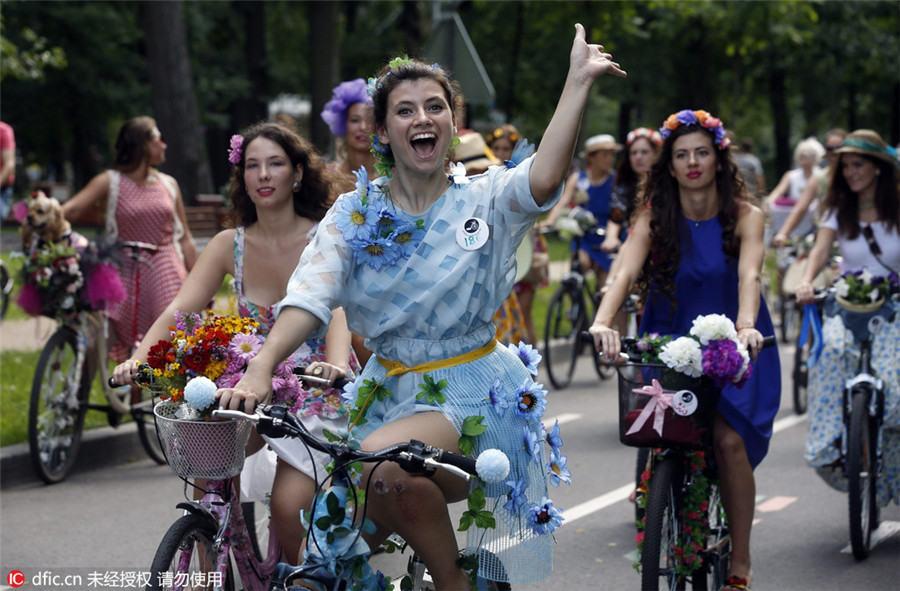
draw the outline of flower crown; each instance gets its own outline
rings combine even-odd
[[[656,131],[646,127],[640,127],[629,132],[626,138],[626,145],[631,145],[636,139],[643,138],[647,138],[650,142],[656,146],[661,146],[663,142],[663,136]]]
[[[502,127],[498,127],[486,136],[486,141],[489,145],[493,142],[497,140],[506,137],[514,146],[519,138],[518,134],[514,132],[507,133]]]
[[[335,136],[344,136],[346,132],[346,113],[351,105],[358,103],[372,104],[366,81],[361,78],[343,82],[333,89],[331,100],[326,103],[321,113],[322,118]]]
[[[714,133],[715,137],[715,142],[721,150],[730,145],[730,141],[726,136],[726,131],[720,119],[713,116],[706,111],[702,110],[682,110],[669,116],[664,122],[659,131],[663,138],[668,138],[672,131],[683,125],[688,126],[698,124]]]
[[[242,150],[244,139],[243,135],[235,134],[230,139],[230,147],[228,151],[228,160],[231,164],[236,165],[240,163],[242,156]]]

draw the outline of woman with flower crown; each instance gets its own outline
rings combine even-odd
[[[859,129],[846,136],[841,147],[834,151],[838,158],[825,200],[823,216],[807,266],[795,293],[800,302],[810,301],[814,292],[812,282],[816,272],[826,263],[835,240],[839,246],[844,274],[857,274],[861,283],[876,284],[875,277],[888,277],[896,290],[896,274],[900,269],[900,162],[895,149],[887,145],[878,133],[871,130]],[[828,484],[841,491],[847,491],[847,480],[841,467],[841,439],[843,427],[842,400],[845,381],[856,373],[859,348],[840,313],[826,316],[822,326],[822,349],[817,361],[810,364],[808,390],[809,410],[805,459]],[[892,500],[900,505],[900,322],[895,321],[884,326],[874,337],[872,348],[872,364],[879,378],[884,381],[886,391],[882,439],[883,471],[877,482],[877,498],[881,506]],[[838,282],[839,295],[848,296],[839,289],[851,279]]]
[[[322,222],[323,227],[301,259],[268,340],[237,386],[219,391],[221,405],[235,409],[242,401],[248,408],[270,399],[271,375],[279,357],[312,334],[318,334],[335,306],[344,306],[351,331],[364,335],[375,353],[349,391],[351,434],[361,439],[364,449],[376,449],[414,438],[445,449],[476,454],[491,447],[505,451],[511,466],[507,480],[494,483],[473,479],[470,503],[479,498],[484,505],[460,524],[470,533],[466,553],[478,560],[477,548],[488,548],[496,560],[480,560],[479,573],[489,579],[520,582],[541,580],[552,571],[553,530],[561,523],[561,514],[547,497],[547,479],[569,481],[557,428],[546,429],[540,424],[547,392],[532,380],[538,358],[530,348],[496,346],[491,318],[513,285],[516,249],[538,215],[557,200],[572,154],[581,116],[594,80],[602,74],[626,75],[599,46],[586,43],[583,26],[577,24],[565,86],[539,150],[516,167],[496,166],[470,179],[458,164],[447,174],[447,156],[453,142],[463,97],[441,67],[403,58],[394,59],[370,82],[380,171],[387,175],[371,182],[361,170],[356,191],[341,196]],[[426,478],[410,475],[391,462],[366,468],[362,485],[370,484],[365,515],[378,527],[368,538],[370,546],[396,530],[423,559],[439,590],[469,587],[467,573],[457,565],[457,543],[447,504],[470,496],[469,484],[445,472]],[[549,462],[543,443],[552,447]]]
[[[773,334],[772,322],[759,289],[763,255],[764,215],[750,202],[729,151],[722,122],[705,111],[683,110],[668,117],[660,131],[664,139],[660,154],[649,173],[643,207],[637,215],[619,271],[602,302],[590,330],[600,351],[611,360],[620,352],[620,334],[611,327],[615,313],[636,281],[646,302],[639,332],[678,336],[687,335],[698,315],[723,314],[735,323],[738,340],[749,349],[757,364],[743,386],[730,385],[723,388],[713,433],[722,497],[732,534],[733,548],[726,591],[748,588],[752,578],[749,541],[754,509],[755,485],[753,470],[766,454],[780,400],[780,367],[778,353],[774,348],[759,351],[764,335]]]
[[[310,144],[287,127],[276,123],[260,123],[232,137],[228,161],[233,165],[230,188],[231,209],[229,213],[234,228],[217,233],[206,246],[177,296],[152,326],[131,359],[113,369],[116,383],[128,384],[138,363],[147,361],[152,346],[169,337],[169,326],[176,323],[176,312],[179,316],[204,310],[226,276],[233,276],[239,315],[259,322],[258,335],[265,336],[275,321],[274,305],[285,295],[290,275],[332,201],[332,177]],[[298,516],[300,509],[309,509],[314,493],[313,470],[321,477],[330,458],[317,452],[314,465],[305,447],[297,440],[279,438],[267,441],[279,455],[270,505],[277,534],[287,558],[293,563],[299,558],[303,530]],[[278,360],[290,359],[290,363],[332,381],[360,368],[350,348],[350,335],[342,313],[337,310],[325,337],[305,340]],[[323,428],[335,432],[346,425],[346,413],[337,389],[312,389],[275,403],[289,405],[311,431],[321,435]],[[255,434],[248,445],[248,455],[263,447],[263,440]]]

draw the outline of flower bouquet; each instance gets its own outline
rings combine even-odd
[[[63,319],[83,311],[105,310],[125,300],[127,295],[118,274],[110,242],[90,242],[79,236],[84,243],[84,248],[74,247],[75,239],[68,243],[48,243],[25,255],[20,278],[22,286],[16,303],[27,313],[33,316],[42,315],[58,319]]]
[[[716,314],[696,317],[688,335],[673,339],[667,336],[646,335],[636,343],[642,357],[642,364],[627,364],[619,367],[620,439],[623,444],[641,447],[680,447],[699,450],[708,443],[721,389],[728,385],[743,386],[752,374],[749,353],[739,340],[733,323],[726,316]]]
[[[835,299],[842,308],[855,312],[868,312],[876,310],[881,307],[886,297],[892,292],[896,292],[898,287],[898,276],[892,273],[887,276],[874,276],[867,269],[844,273],[834,282],[835,294]]]

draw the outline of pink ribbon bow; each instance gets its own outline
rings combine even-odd
[[[632,434],[638,432],[649,418],[652,413],[654,415],[653,428],[661,437],[663,433],[664,414],[666,409],[672,406],[673,397],[676,392],[664,390],[658,380],[652,379],[652,385],[633,390],[633,392],[651,396],[650,399],[626,434]]]

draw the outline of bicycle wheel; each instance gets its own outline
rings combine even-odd
[[[847,446],[847,466],[850,536],[853,555],[858,561],[868,557],[873,526],[873,517],[877,505],[875,496],[877,479],[875,461],[876,439],[877,433],[873,425],[874,419],[868,415],[868,406],[871,393],[867,390],[859,389],[852,392],[852,407]]]
[[[157,426],[154,414],[152,409],[153,399],[146,393],[146,389],[141,390],[143,400],[148,400],[149,404],[143,404],[139,407],[132,410],[132,415],[137,427],[138,435],[142,445],[150,458],[160,465],[166,464],[167,460],[157,430]]]
[[[805,413],[807,409],[808,362],[810,355],[812,340],[812,335],[808,333],[806,341],[803,346],[797,345],[795,349],[794,363],[792,373],[792,382],[793,406],[795,413],[799,415]]]
[[[584,305],[580,292],[564,284],[557,289],[552,297],[548,307],[545,331],[545,346],[542,352],[550,380],[555,388],[562,389],[569,385],[573,374],[578,352],[578,333],[584,322]]]
[[[9,301],[13,285],[13,281],[9,274],[7,266],[0,261],[0,320],[4,319],[8,309]]]
[[[660,577],[664,577],[666,589],[685,589],[685,578],[675,574],[676,559],[675,550],[680,527],[678,512],[678,485],[680,470],[674,459],[664,458],[653,467],[653,475],[650,481],[646,511],[646,523],[641,560],[642,587],[643,591],[659,589]]]
[[[154,557],[150,571],[150,578],[146,588],[151,591],[170,589],[201,588],[212,587],[214,582],[220,582],[223,589],[233,590],[235,586],[230,561],[228,561],[224,581],[221,580],[222,574],[216,571],[216,561],[219,554],[213,546],[217,531],[209,519],[198,514],[187,514],[174,522],[165,535]]]
[[[65,479],[75,462],[80,445],[90,386],[88,373],[84,367],[77,367],[77,334],[69,327],[62,327],[51,336],[41,352],[34,376],[30,400],[28,430],[31,461],[36,474],[46,483],[51,484]]]
[[[732,549],[731,544],[731,536],[724,510],[721,504],[721,497],[718,485],[712,485],[708,502],[709,535],[706,547],[703,553],[703,566],[692,575],[692,588],[699,591],[709,589],[715,591],[723,587],[728,574]]]

